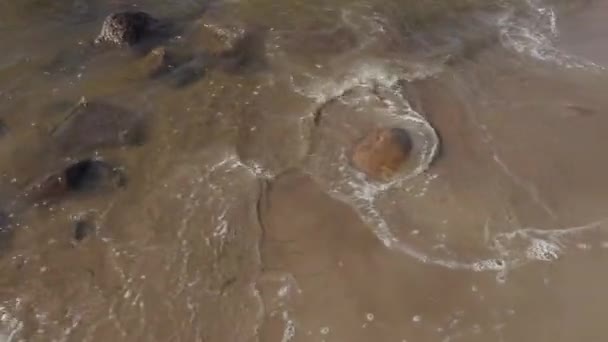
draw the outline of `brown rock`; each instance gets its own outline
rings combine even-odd
[[[393,176],[406,161],[408,158],[412,149],[412,141],[407,131],[400,128],[381,128],[373,131],[362,139],[354,148],[351,159],[354,166],[371,178],[379,180],[386,180]]]

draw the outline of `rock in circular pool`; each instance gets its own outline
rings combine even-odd
[[[351,160],[354,167],[363,172],[369,177],[376,180],[387,180],[394,176],[395,174],[407,160],[412,150],[412,141],[407,131],[401,128],[380,128],[371,132],[358,142],[352,152]]]

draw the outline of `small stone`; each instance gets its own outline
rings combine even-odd
[[[355,147],[353,151],[351,160],[353,165],[368,176],[377,180],[386,180],[392,177],[407,160],[412,150],[412,141],[407,131],[400,128],[383,128],[374,130],[360,141]]]
[[[118,12],[111,14],[104,20],[101,31],[95,40],[95,44],[106,43],[118,45],[133,45],[137,43],[147,35],[158,22],[158,21],[148,14],[144,12],[134,11]]]

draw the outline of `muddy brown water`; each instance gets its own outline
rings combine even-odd
[[[607,279],[603,272],[608,262],[608,162],[602,149],[608,142],[608,101],[603,90],[608,84],[607,7],[603,1],[403,1],[381,0],[351,1],[90,1],[24,1],[0,1],[0,341],[393,341],[397,342],[514,341],[606,341]],[[413,141],[412,157],[395,178],[387,182],[371,181],[350,166],[349,153],[362,136],[381,126],[407,129]],[[172,23],[171,35],[133,47],[94,47],[90,44],[108,12],[136,8]],[[160,44],[176,58],[165,74],[150,78],[142,56]]]

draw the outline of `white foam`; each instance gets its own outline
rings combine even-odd
[[[533,260],[550,261],[557,260],[561,252],[560,247],[554,243],[539,239],[532,239],[531,243],[526,252],[527,257]]]
[[[515,14],[514,10],[506,12],[498,21],[501,42],[505,47],[518,53],[526,55],[538,60],[553,63],[560,66],[568,68],[581,68],[599,70],[603,70],[603,67],[581,57],[574,56],[569,54],[556,48],[554,42],[557,38],[559,34],[557,27],[557,17],[553,9],[539,0],[526,0],[530,15],[524,16],[519,13]]]
[[[285,326],[282,337],[281,342],[288,342],[293,340],[296,334],[296,329],[295,322],[291,319],[290,319],[288,311],[284,311],[282,317],[283,320],[285,324]]]
[[[504,260],[500,259],[488,259],[486,260],[482,260],[474,263],[473,266],[473,270],[478,272],[487,271],[500,271],[504,270],[506,266],[506,262]]]
[[[294,276],[289,273],[263,273],[255,282],[253,286],[256,290],[256,295],[260,304],[261,309],[259,322],[263,321],[263,317],[267,315],[273,317],[279,314],[284,325],[281,342],[287,342],[291,341],[295,338],[297,331],[297,323],[289,309],[293,296],[302,293]],[[274,290],[269,292],[273,294],[264,299],[258,288],[263,287],[268,288],[268,286]]]
[[[16,341],[18,335],[23,328],[23,323],[11,314],[9,309],[5,308],[7,307],[0,306],[0,342],[11,342]],[[19,299],[15,300],[18,306],[20,301]]]
[[[442,70],[440,66],[428,66],[400,61],[378,59],[374,60],[371,59],[366,61],[360,62],[349,66],[344,70],[337,72],[329,78],[322,78],[318,76],[308,75],[311,81],[303,85],[298,85],[295,81],[295,77],[290,78],[293,90],[306,97],[314,99],[317,104],[322,104],[334,98],[342,96],[349,90],[360,86],[367,87],[381,86],[385,88],[391,88],[396,85],[398,81],[405,80],[409,81],[427,78],[436,74]]]
[[[226,215],[228,210],[229,209],[225,208],[224,209],[217,218],[217,223],[215,228],[213,232],[213,236],[220,239],[224,239],[227,237],[228,233],[228,222],[226,218]]]

